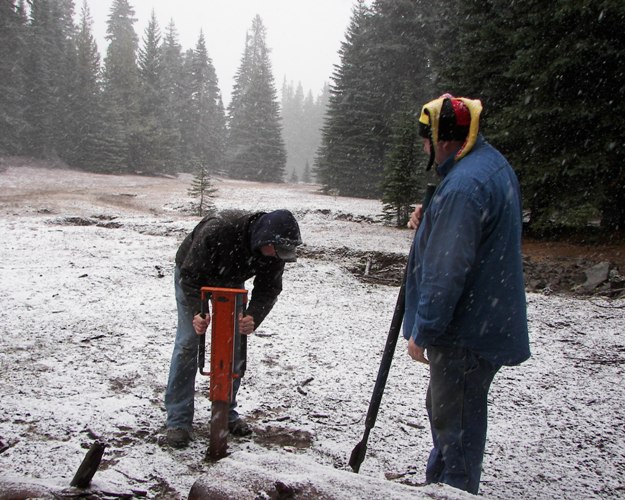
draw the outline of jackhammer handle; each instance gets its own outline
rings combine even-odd
[[[198,369],[200,374],[204,374],[205,359],[206,349],[206,334],[199,335],[198,344]],[[202,318],[206,318],[207,313],[208,309],[208,296],[205,296],[203,292],[201,295],[200,310],[200,314]]]
[[[236,331],[235,334],[235,341],[237,349],[235,355],[234,371],[233,376],[236,378],[242,378],[244,375],[246,370],[247,356],[247,347],[248,335],[243,335]],[[247,316],[246,305],[246,298],[238,296],[236,300],[237,308],[235,309],[240,310],[242,317]]]

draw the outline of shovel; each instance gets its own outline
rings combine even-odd
[[[362,438],[360,442],[356,444],[350,455],[349,464],[354,472],[358,473],[361,465],[365,458],[370,431],[374,427],[390,369],[405,311],[405,289],[407,266],[406,267],[398,295],[394,312],[377,376],[372,396],[370,401],[365,423],[365,430]],[[429,204],[435,190],[436,186],[432,184],[427,184],[423,204],[423,213]]]

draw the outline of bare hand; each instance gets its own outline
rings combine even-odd
[[[416,230],[419,226],[423,215],[423,208],[421,204],[416,205],[414,210],[410,217],[410,218],[407,224],[408,228]]]
[[[244,316],[241,314],[239,314],[238,322],[239,330],[240,335],[248,335],[252,334],[255,328],[254,318],[249,315]]]
[[[408,353],[413,360],[426,364],[429,364],[429,362],[425,355],[425,348],[419,346],[415,343],[413,338],[411,337],[408,344]]]
[[[207,315],[204,317],[199,313],[193,317],[193,327],[197,335],[201,335],[205,334],[209,324],[210,324],[210,315]]]

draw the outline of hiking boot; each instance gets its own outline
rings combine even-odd
[[[228,425],[229,432],[234,436],[243,437],[251,434],[252,430],[248,424],[240,418],[239,419],[229,422]]]
[[[188,429],[181,428],[171,428],[167,430],[167,442],[170,447],[175,448],[183,448],[187,447],[191,439],[191,435]]]

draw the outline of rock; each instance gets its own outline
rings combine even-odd
[[[609,262],[601,262],[585,270],[586,280],[582,285],[585,290],[590,291],[594,290],[598,286],[603,283],[607,281],[609,276],[610,264]]]
[[[408,499],[451,500],[467,500],[476,497],[457,489],[444,485],[410,486],[389,481],[382,478],[368,476],[317,464],[309,458],[290,453],[271,452],[255,453],[237,452],[215,464],[193,484],[188,497],[189,500],[227,500],[235,498],[241,500],[268,499],[272,500],[291,499],[339,500],[349,498],[380,498],[398,500]]]

